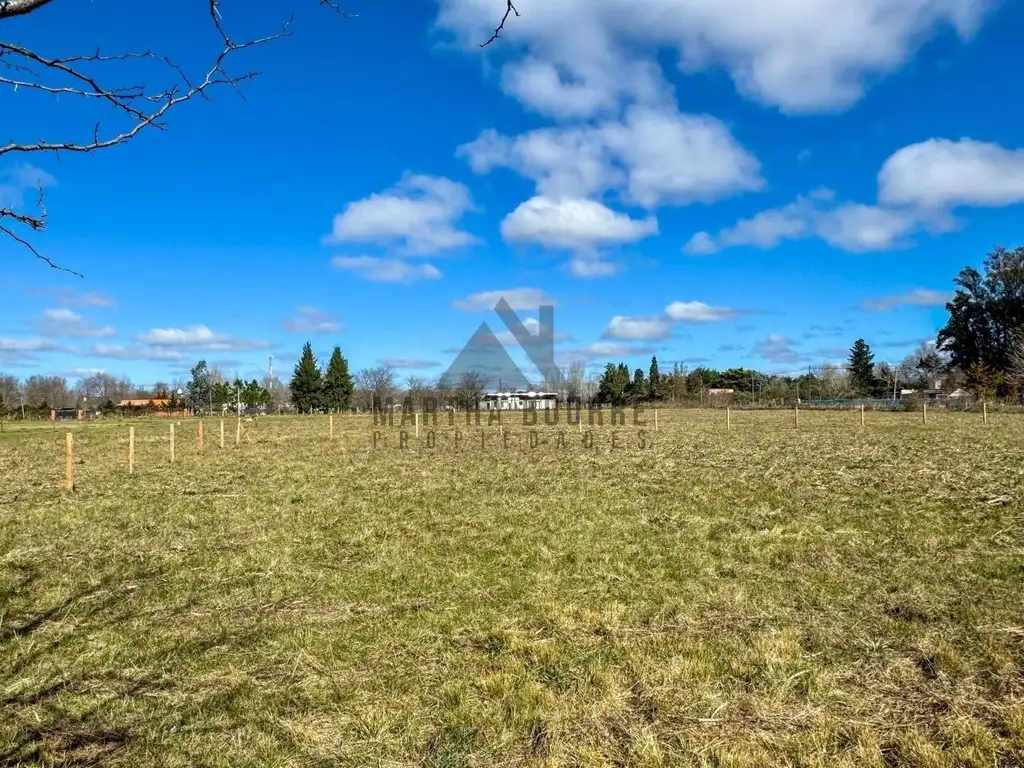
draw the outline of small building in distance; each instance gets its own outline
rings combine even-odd
[[[483,410],[552,410],[557,408],[558,402],[558,397],[557,393],[520,390],[485,393],[480,400],[479,407]]]
[[[82,420],[83,412],[76,408],[61,408],[59,409],[51,410],[50,415],[51,422],[52,421]]]
[[[134,399],[123,399],[116,405],[120,408],[145,408],[150,407],[154,409],[166,409],[169,405],[169,399],[165,398],[136,398]]]
[[[156,416],[177,418],[190,415],[189,410],[182,405],[172,411],[171,402],[168,398],[129,398],[118,401],[117,408],[123,413],[142,413],[151,414]]]

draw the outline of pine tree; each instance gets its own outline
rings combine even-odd
[[[348,362],[341,352],[340,347],[335,347],[332,354],[323,382],[322,391],[323,404],[330,410],[337,411],[345,411],[351,407],[353,390],[353,382],[349,371]]]
[[[191,370],[191,379],[186,387],[187,391],[186,402],[193,411],[198,411],[208,405],[212,389],[212,384],[208,367],[205,360],[200,360]],[[178,407],[176,391],[168,398],[174,402],[174,406]]]
[[[636,403],[641,401],[647,399],[649,393],[648,384],[643,369],[637,367],[634,372],[633,379],[625,386],[624,399],[630,403]]]
[[[876,388],[876,380],[874,374],[873,360],[874,356],[865,340],[857,339],[851,348],[847,368],[853,388],[861,395],[872,395]]]
[[[662,394],[662,383],[656,356],[652,356],[649,372],[649,399],[653,401],[661,398]]]
[[[304,412],[310,413],[321,405],[322,375],[312,351],[311,345],[308,341],[304,346],[299,362],[296,364],[290,386],[292,402],[300,413]]]
[[[621,405],[625,403],[627,395],[627,391],[630,386],[631,382],[630,372],[628,366],[624,363],[619,363],[616,369],[613,379],[612,393],[613,397],[612,402],[615,405]]]
[[[600,380],[596,397],[594,398],[597,403],[608,404],[612,403],[614,399],[614,381],[616,373],[616,365],[610,362],[606,364],[605,370]]]

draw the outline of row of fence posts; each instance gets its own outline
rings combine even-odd
[[[922,424],[927,424],[927,402],[922,402]],[[865,427],[865,407],[862,403],[859,408],[860,414],[860,425]],[[799,429],[799,406],[794,406],[794,426]],[[988,424],[987,411],[987,403],[983,401],[982,404],[983,424]],[[727,429],[731,429],[731,408],[727,407],[726,412]],[[655,411],[655,424],[657,424],[657,411]]]
[[[73,491],[75,484],[75,472],[73,434],[69,432],[66,435],[66,490]],[[128,464],[128,474],[134,474],[135,426],[130,426],[129,431]],[[175,423],[169,424],[169,454],[171,463],[175,463]],[[203,454],[205,441],[203,420],[199,420],[197,433],[198,451]],[[221,418],[219,425],[219,447],[223,450],[225,443],[225,435],[224,420]],[[239,445],[241,441],[241,418],[237,420],[235,445]],[[726,422],[727,430],[731,430],[731,407],[726,407]],[[329,439],[334,440],[333,415],[329,415]],[[414,418],[415,437],[419,438],[419,414],[415,413]],[[794,406],[794,426],[799,429],[799,406]],[[860,407],[860,425],[865,427],[865,407],[862,403]],[[983,424],[988,424],[987,411],[987,404],[982,402]],[[927,403],[922,403],[922,423],[927,423]],[[654,409],[654,431],[659,430],[658,409]],[[578,425],[581,433],[583,423],[581,418]]]
[[[75,476],[74,443],[73,433],[69,432],[66,435],[66,468],[65,487],[67,491],[73,491],[75,487]],[[128,473],[133,475],[135,460],[135,426],[129,426],[128,453]],[[171,423],[169,427],[169,455],[170,463],[175,463],[176,456],[175,449],[175,424]],[[205,443],[204,423],[201,419],[198,424],[197,435],[198,451],[203,454]],[[223,450],[225,443],[225,435],[224,420],[220,419],[219,446]],[[241,441],[241,420],[239,417],[236,428],[236,439],[235,444],[239,445]],[[331,427],[333,437],[333,420]]]

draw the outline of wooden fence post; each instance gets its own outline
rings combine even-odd
[[[655,430],[657,433],[658,429],[658,409],[654,409],[654,424]]]
[[[74,492],[75,482],[74,451],[73,446],[73,436],[71,432],[66,433],[66,474],[65,489],[69,492]]]
[[[129,474],[133,474],[134,466],[135,429],[133,426],[129,428],[129,438],[128,461],[128,470]]]
[[[727,406],[727,430],[731,430],[731,408]]]
[[[170,425],[170,462],[173,464],[175,460],[175,426],[172,422]]]
[[[927,407],[926,401],[922,401],[922,423],[926,425],[926,421]]]
[[[200,420],[198,427],[198,449],[199,453],[203,453],[204,449],[204,426],[202,421]]]
[[[988,423],[987,414],[987,404],[984,400],[983,403],[983,423],[986,424]]]
[[[864,404],[861,404],[860,409],[860,421],[862,428],[865,424],[865,408]]]
[[[799,410],[798,405],[794,405],[794,423],[796,428],[799,428]]]
[[[242,428],[241,425],[241,419],[242,418],[238,417],[236,429],[236,446],[240,445]]]
[[[224,421],[222,417],[220,420],[220,430],[219,445],[220,449],[224,449]]]

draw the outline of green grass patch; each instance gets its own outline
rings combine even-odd
[[[0,437],[0,764],[76,765],[701,766],[1011,766],[1024,761],[1024,420],[1011,415],[945,414],[869,414],[862,430],[858,413],[801,413],[798,430],[791,413],[735,412],[728,432],[723,412],[661,410],[658,424],[590,427],[590,445],[574,426],[474,425],[438,423],[431,449],[426,425],[401,448],[398,426],[374,428],[365,416],[335,416],[332,442],[326,416],[244,420],[240,446],[231,419],[220,451],[217,420],[206,420],[206,450],[198,454],[195,419],[178,421],[175,464],[169,462],[167,421],[137,422],[135,474],[127,474],[128,423],[11,426]],[[64,432],[75,433],[77,491],[64,493]]]

